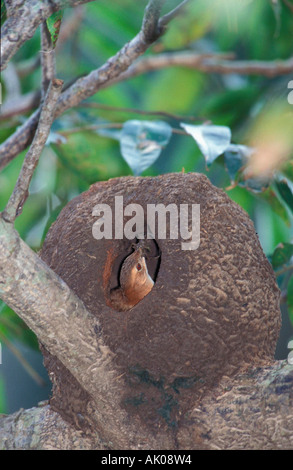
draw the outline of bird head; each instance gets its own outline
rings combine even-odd
[[[124,292],[124,293],[129,300],[136,303],[138,302],[149,293],[153,286],[154,282],[150,276],[148,272],[145,255],[144,254],[144,247],[137,247],[133,253],[127,257],[123,263],[120,274],[120,285]]]

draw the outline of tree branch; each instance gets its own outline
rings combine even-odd
[[[106,62],[103,66],[98,69],[93,71],[88,75],[78,80],[60,96],[56,109],[55,118],[62,114],[65,111],[78,104],[83,100],[91,96],[104,86],[105,86],[121,74],[142,54],[146,51],[151,44],[146,38],[149,37],[151,25],[153,20],[153,31],[157,28],[158,19],[163,0],[150,0],[145,10],[141,30],[131,41],[124,45],[120,51]],[[40,110],[37,110],[16,132],[1,145],[0,150],[0,170],[31,142],[32,134],[36,127],[39,118]],[[150,42],[155,38],[151,37]]]
[[[42,109],[38,108],[9,138],[0,146],[0,170],[4,168],[10,161],[28,146],[31,142],[35,131],[37,127],[40,115],[41,110]]]
[[[88,125],[83,126],[79,127],[71,128],[61,131],[58,131],[58,134],[65,136],[84,131],[97,131],[105,129],[122,129],[123,127],[123,123],[100,123],[102,124]],[[172,133],[174,134],[183,135],[189,137],[191,136],[186,132],[180,129],[174,128],[172,128]]]
[[[60,277],[51,270],[21,239],[15,229],[0,216],[0,298],[18,314],[51,354],[56,357],[72,374],[92,399],[92,416],[104,439],[108,440],[123,449],[137,438],[138,430],[136,419],[129,420],[125,410],[121,405],[121,383],[119,379],[120,371],[115,368],[113,354],[102,339],[100,323],[97,318],[88,311],[83,303]],[[151,449],[157,441],[163,448],[170,437],[163,437],[158,442],[158,437],[149,435],[148,429],[139,426],[139,441],[148,443]],[[125,425],[121,429],[121,422]]]
[[[156,40],[162,32],[156,31],[157,27],[159,15],[163,0],[151,0],[146,7],[142,23],[142,27],[140,31],[134,38],[124,45],[120,51],[99,68],[93,71],[86,76],[79,79],[60,96],[56,110],[56,118],[68,109],[78,104],[85,99],[91,96],[121,75],[124,71],[128,69],[133,62],[147,50],[154,40]]]
[[[107,61],[102,67],[79,79],[70,87],[61,94],[57,104],[55,118],[97,92],[101,89],[148,72],[174,66],[186,67],[206,73],[223,73],[253,74],[271,77],[291,73],[293,69],[293,57],[282,61],[236,61],[227,59],[228,54],[196,54],[192,52],[160,54],[156,56],[146,57],[135,62],[138,57],[144,53],[151,44],[146,42],[146,37],[150,36],[150,18],[158,22],[158,12],[156,8],[152,14],[148,6],[145,11],[141,31],[114,56]],[[0,169],[4,168],[8,163],[30,143],[39,118],[40,110],[38,109],[19,129],[0,146]],[[160,19],[165,25],[184,8],[187,2],[182,2],[177,8]],[[155,5],[154,0],[148,5]],[[162,6],[162,1],[157,5]],[[157,28],[153,27],[153,31]]]
[[[166,0],[150,0],[145,10],[141,31],[144,36],[146,43],[150,44],[155,41],[163,34],[163,30],[159,24],[159,20],[162,7]]]
[[[293,69],[293,57],[286,60],[266,61],[242,61],[228,60],[226,56],[231,56],[231,54],[196,54],[192,52],[184,53],[168,53],[142,58],[135,63],[129,66],[128,70],[122,71],[128,67],[124,64],[120,71],[120,57],[124,54],[123,50],[128,48],[127,44],[121,51],[100,68],[92,72],[88,75],[77,80],[72,86],[62,93],[57,105],[55,118],[59,116],[68,109],[77,105],[85,99],[91,96],[101,89],[107,87],[111,86],[119,82],[133,78],[141,74],[163,69],[169,67],[186,67],[206,73],[219,73],[223,74],[236,73],[241,74],[266,76],[271,78],[277,76],[292,73]],[[5,167],[13,158],[29,144],[32,132],[34,132],[39,116],[39,110],[37,110],[17,131],[0,146],[0,169]],[[129,52],[134,62],[137,51],[133,42],[134,53]],[[130,55],[127,63],[131,63]]]
[[[215,391],[204,396],[199,404],[189,411],[186,422],[177,433],[176,442],[176,449],[203,450],[279,450],[292,449],[293,445],[292,384],[293,376],[293,366],[288,365],[285,361],[279,361],[266,367],[258,369],[254,368],[231,379],[225,378],[219,385]],[[9,416],[0,415],[0,449],[36,450],[49,449],[53,450],[96,449],[109,451],[113,446],[108,446],[100,430],[87,435],[82,433],[64,421],[58,413],[54,412],[48,404],[41,403],[38,407],[26,410],[21,410]],[[130,442],[123,449],[131,449],[135,444]],[[145,449],[150,448],[147,440],[141,448]],[[158,442],[151,449],[162,449]]]
[[[37,0],[23,0],[19,2],[19,6],[12,14],[10,9],[10,15],[5,22],[2,28],[1,37],[1,65],[0,70],[4,69],[9,61],[22,45],[22,44],[33,36],[38,26],[56,11],[63,9],[67,7],[71,7],[89,2],[94,0],[54,0],[54,3],[50,0],[45,0],[41,1]]]
[[[13,98],[5,100],[1,107],[0,121],[5,121],[10,118],[14,116],[19,116],[39,106],[41,97],[40,91],[32,91],[20,96],[17,99]]]
[[[124,74],[119,77],[119,81],[126,80],[148,72],[163,69],[169,67],[185,67],[207,73],[212,73],[229,74],[233,73],[245,75],[255,75],[266,76],[271,78],[277,76],[289,74],[293,72],[293,57],[286,60],[265,61],[233,60],[227,58],[227,54],[196,54],[192,52],[177,52],[173,53],[165,53],[153,56],[144,57],[131,66]]]
[[[163,28],[166,27],[169,22],[177,16],[183,12],[187,4],[190,0],[183,0],[180,4],[171,11],[163,16],[159,21],[159,26]]]
[[[41,87],[42,93],[42,99],[44,99],[46,95],[50,83],[55,77],[55,51],[53,47],[49,31],[46,22],[41,23],[41,57],[42,79],[42,83]]]
[[[6,14],[7,18],[13,14],[14,8],[15,8],[13,4],[13,0],[4,0],[6,10]]]
[[[185,116],[167,112],[163,111],[159,111],[143,110],[135,108],[127,108],[123,107],[111,106],[100,103],[92,102],[87,103],[83,103],[78,106],[84,108],[92,108],[99,109],[111,112],[126,113],[128,114],[131,113],[143,115],[159,116],[176,120],[203,121],[205,118],[198,116]]]
[[[293,14],[293,4],[291,4],[289,0],[283,0],[283,1],[285,4],[291,11]]]
[[[38,127],[31,147],[26,156],[14,190],[9,200],[5,209],[2,214],[3,219],[12,224],[21,211],[28,194],[29,185],[35,168],[39,160],[40,156],[49,134],[54,117],[54,112],[58,98],[61,92],[63,81],[54,78],[50,85],[42,107]]]

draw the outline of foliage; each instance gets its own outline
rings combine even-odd
[[[265,252],[271,261],[289,308],[289,314],[293,323],[293,274],[292,256],[293,170],[292,103],[288,102],[290,76],[281,76],[273,79],[255,75],[204,73],[186,68],[169,68],[147,73],[104,89],[84,103],[57,119],[30,187],[30,196],[16,225],[22,237],[35,251],[40,248],[48,228],[68,201],[97,181],[130,174],[154,175],[167,172],[194,171],[205,173],[215,185],[221,187],[248,212],[253,220]],[[173,21],[166,32],[147,54],[185,50],[208,54],[233,52],[239,60],[255,60],[264,61],[289,58],[292,53],[293,14],[286,2],[261,0],[224,1],[198,0],[187,4],[186,11]],[[78,9],[64,11],[60,30],[61,15],[49,19],[47,24],[55,46],[57,63],[57,77],[63,79],[66,84],[100,66],[139,31],[145,2],[98,0]],[[31,40],[23,45],[12,61],[23,95],[40,87],[40,69],[35,59],[40,52],[40,39],[38,31]],[[0,211],[4,208],[17,178],[24,156],[23,152],[0,173]],[[11,336],[20,332],[19,320],[6,306],[2,306],[0,317],[0,331]],[[25,119],[26,115],[17,115],[0,122],[0,138],[3,142]],[[61,39],[71,20],[77,17],[75,33]],[[35,346],[35,340],[23,329],[22,338]],[[178,1],[168,0],[165,7],[167,12],[176,6]],[[5,102],[7,86],[3,73],[3,97]],[[137,111],[149,112],[148,118]],[[36,67],[25,67],[35,61]],[[162,112],[159,122],[156,113]]]

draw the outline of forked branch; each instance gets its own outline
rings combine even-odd
[[[21,213],[23,205],[28,195],[29,187],[32,177],[49,134],[54,117],[54,113],[58,97],[59,97],[62,89],[63,81],[55,78],[51,83],[49,87],[41,110],[39,122],[35,136],[31,146],[26,156],[20,173],[12,194],[2,214],[3,219],[8,222],[13,223],[16,217]]]

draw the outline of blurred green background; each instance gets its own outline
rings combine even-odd
[[[102,90],[81,105],[67,112],[54,122],[49,144],[45,147],[30,188],[30,195],[15,225],[22,238],[35,250],[39,250],[48,229],[66,203],[96,181],[132,174],[131,170],[122,158],[118,141],[90,130],[68,131],[105,122],[121,124],[130,119],[153,120],[156,116],[139,114],[132,110],[161,111],[183,116],[180,121],[172,117],[159,117],[174,128],[180,128],[180,122],[200,124],[206,121],[231,127],[233,143],[250,145],[250,135],[258,135],[258,129],[264,129],[263,122],[270,121],[272,128],[278,130],[279,110],[287,117],[289,133],[293,133],[293,105],[288,102],[290,75],[272,78],[248,75],[207,73],[176,67],[145,74]],[[148,51],[147,55],[171,51],[193,51],[197,53],[234,53],[238,60],[263,60],[288,59],[292,55],[293,1],[270,0],[196,0],[189,3],[184,14],[173,20],[164,36]],[[288,355],[287,343],[293,336],[293,290],[291,258],[292,254],[292,177],[293,146],[291,139],[286,161],[271,180],[265,190],[256,192],[240,184],[232,185],[221,156],[209,167],[191,136],[173,134],[170,141],[157,160],[143,175],[156,175],[169,172],[198,172],[206,174],[213,184],[224,189],[228,195],[248,212],[253,221],[264,251],[275,267],[282,295],[283,324],[276,357],[283,359]],[[57,77],[64,80],[66,84],[100,66],[139,31],[146,1],[121,0],[117,1],[99,0],[73,10],[68,8],[64,13],[59,41],[56,51]],[[0,339],[2,358],[0,369],[0,412],[12,412],[22,407],[29,407],[48,397],[50,385],[34,335],[6,305],[0,302]],[[39,91],[41,72],[38,60],[40,52],[40,36],[39,31],[13,56],[11,72],[16,80],[20,95]],[[4,209],[18,176],[25,153],[24,151],[0,173],[0,211]],[[4,141],[31,114],[31,110],[24,114],[0,118],[0,142]],[[1,78],[4,104],[9,92],[8,72],[4,72]],[[164,12],[176,7],[178,1],[169,0],[165,3]],[[61,143],[55,135],[67,129],[65,142]],[[110,106],[117,109],[103,109],[95,104]],[[194,122],[187,119],[193,116],[197,118]],[[2,21],[6,13],[2,8]]]

